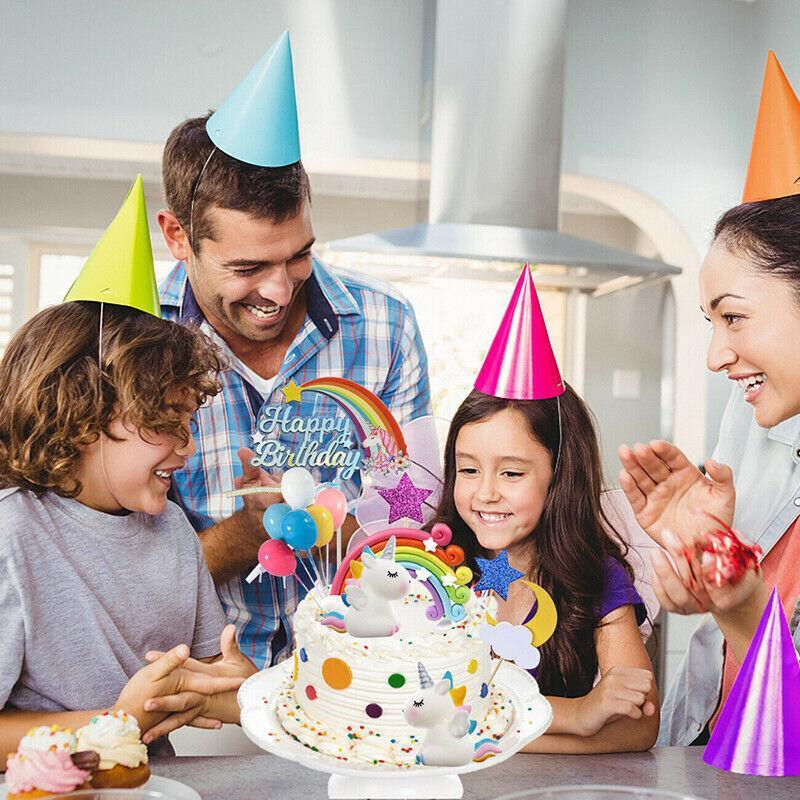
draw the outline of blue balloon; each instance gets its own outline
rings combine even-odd
[[[271,538],[276,539],[283,539],[283,533],[282,524],[284,519],[291,510],[288,504],[284,503],[276,503],[269,506],[265,511],[263,517],[263,526]]]
[[[309,513],[304,510],[291,510],[284,516],[282,524],[282,539],[294,550],[306,551],[313,547],[316,542],[318,532],[316,523]]]

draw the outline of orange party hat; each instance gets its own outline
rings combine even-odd
[[[800,193],[800,103],[773,51],[769,51],[764,78],[760,103],[742,200],[747,203],[784,197]]]

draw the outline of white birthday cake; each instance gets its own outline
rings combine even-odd
[[[301,602],[294,617],[295,647],[291,680],[281,689],[276,713],[285,731],[311,749],[345,761],[409,767],[419,763],[434,763],[435,754],[423,760],[422,744],[432,725],[425,716],[435,706],[444,721],[441,735],[446,738],[461,725],[469,735],[458,729],[456,738],[470,747],[466,760],[481,761],[500,751],[495,742],[507,731],[515,713],[510,703],[489,683],[493,666],[489,647],[477,632],[485,620],[485,603],[468,588],[473,573],[461,564],[464,552],[449,543],[450,531],[444,526],[437,526],[432,533],[408,529],[393,529],[370,537],[363,545],[352,550],[337,572],[328,596],[317,590]],[[378,579],[389,600],[372,599]]]

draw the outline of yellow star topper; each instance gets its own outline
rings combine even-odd
[[[280,389],[284,396],[286,403],[294,401],[300,403],[302,388],[292,379],[288,384]]]

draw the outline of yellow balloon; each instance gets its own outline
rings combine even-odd
[[[317,538],[315,544],[318,548],[327,545],[332,539],[334,532],[334,522],[332,514],[326,507],[316,504],[311,504],[306,509],[307,513],[313,518],[317,526]]]
[[[552,636],[557,624],[557,611],[554,603],[548,592],[533,582],[521,579],[520,581],[532,590],[537,600],[537,610],[534,616],[529,622],[524,624],[532,633],[532,645],[537,647],[542,645]],[[486,616],[488,624],[496,626],[497,622],[487,611]]]

